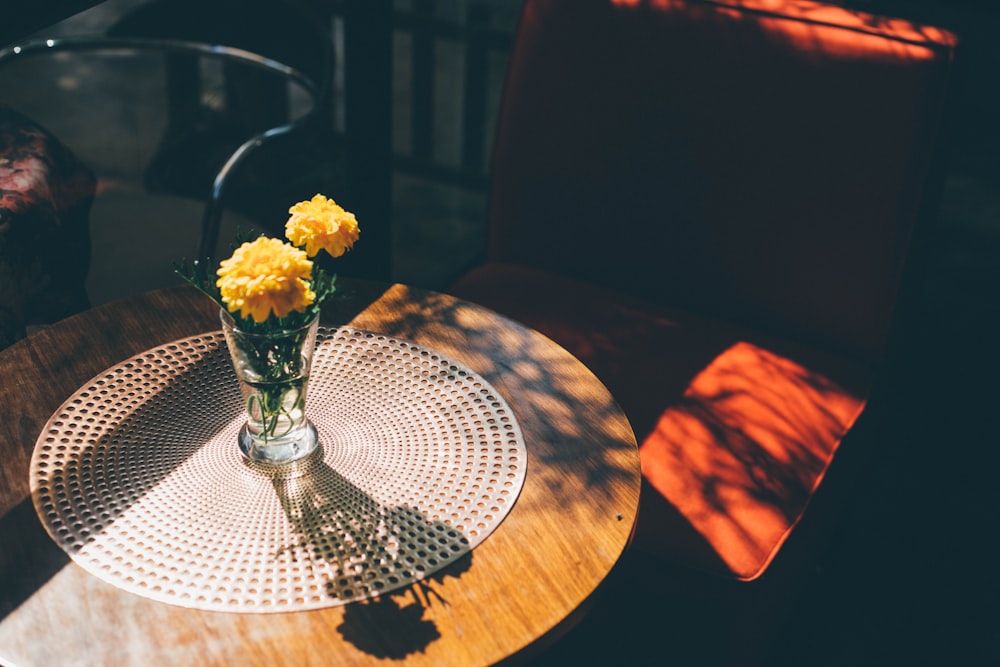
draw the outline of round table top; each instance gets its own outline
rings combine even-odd
[[[90,380],[135,355],[178,340],[219,329],[217,307],[189,286],[157,291],[99,307],[42,330],[0,353],[5,399],[1,404],[0,528],[5,537],[0,546],[0,661],[15,664],[69,664],[86,655],[91,664],[139,665],[252,664],[372,664],[389,659],[418,664],[492,664],[514,656],[527,657],[567,629],[613,567],[627,545],[638,507],[640,476],[636,441],[625,416],[602,384],[581,363],[544,336],[482,308],[442,294],[399,285],[341,279],[339,293],[326,305],[321,322],[326,327],[348,326],[408,341],[458,362],[498,392],[517,420],[527,457],[523,486],[510,510],[488,536],[451,563],[406,586],[370,598],[302,611],[255,613],[193,609],[129,592],[78,566],[49,536],[36,513],[29,490],[29,464],[40,434],[58,408]]]

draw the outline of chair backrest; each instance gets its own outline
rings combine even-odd
[[[527,0],[524,4],[502,98],[493,155],[489,247],[490,259],[538,266],[656,301],[815,339],[871,362],[881,357],[911,233],[925,199],[956,42],[950,33],[802,0]]]

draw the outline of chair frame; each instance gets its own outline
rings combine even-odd
[[[231,153],[216,174],[202,212],[201,233],[197,256],[202,259],[213,257],[217,248],[228,183],[244,162],[264,145],[301,130],[313,123],[322,109],[330,91],[330,76],[318,82],[304,72],[279,61],[238,48],[209,43],[174,39],[116,37],[61,37],[24,40],[0,50],[0,68],[34,57],[61,52],[150,52],[168,54],[186,54],[244,64],[257,69],[281,75],[299,86],[309,94],[312,104],[307,112],[289,122],[269,128],[250,137]]]

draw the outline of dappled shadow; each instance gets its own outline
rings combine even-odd
[[[634,483],[634,441],[622,435],[631,431],[616,401],[577,359],[547,338],[494,312],[444,294],[397,286],[382,296],[377,307],[392,311],[393,322],[377,321],[380,332],[416,341],[433,331],[435,350],[466,363],[501,392],[519,417],[529,417],[534,429],[528,444],[529,458],[540,457],[547,465],[528,473],[543,476],[545,485],[558,496],[579,494],[581,482],[595,505],[620,502],[619,492]],[[366,320],[363,312],[353,324],[364,328]],[[581,409],[588,411],[585,418],[576,412]]]
[[[640,442],[644,481],[635,543],[639,548],[729,576],[748,577],[758,573],[798,520],[841,439],[860,412],[869,388],[870,375],[866,367],[812,348],[764,336],[746,328],[625,297],[617,293],[524,267],[494,264],[471,273],[455,291],[522,320],[565,346],[604,382],[625,411]],[[553,452],[553,459],[574,457],[576,451]]]
[[[440,521],[433,521],[417,509],[405,506],[389,507],[358,488],[319,458],[299,476],[273,479],[272,483],[297,540],[286,548],[295,560],[304,559],[317,569],[323,569],[327,596],[340,602],[350,602],[338,630],[345,639],[367,653],[381,657],[399,659],[424,649],[441,635],[431,620],[424,618],[424,610],[434,593],[427,582],[460,575],[470,566],[472,555],[469,540],[459,531]],[[409,594],[416,600],[411,605],[400,604]]]
[[[655,429],[639,448],[646,481],[686,519],[737,578],[754,578],[764,569],[800,517],[840,443],[865,406],[865,397],[850,393],[822,375],[784,357],[744,341],[727,348],[693,379],[683,397],[664,410]],[[640,542],[658,530],[653,517],[644,513],[637,538]]]
[[[330,597],[343,601],[366,598],[395,589],[411,581],[418,581],[470,551],[469,541],[461,532],[441,521],[433,521],[417,509],[405,506],[388,507],[357,487],[322,460],[318,460],[299,477],[273,479],[272,483],[298,542],[286,546],[293,558],[303,558],[326,569],[326,589]]]
[[[895,38],[908,54],[919,55],[920,51],[907,48],[911,46],[934,47],[932,43],[948,38],[940,28],[919,24],[905,19],[873,14],[868,11],[805,0],[704,0],[702,11],[717,11],[721,13],[737,10],[756,16],[759,22],[775,32],[805,43],[815,45],[822,39],[829,39],[827,46],[834,50],[849,51],[853,45],[865,40],[865,34],[874,33]],[[684,12],[697,12],[699,8],[684,0],[611,0],[616,5],[665,12],[673,10]],[[823,28],[834,26],[844,33],[823,35]]]

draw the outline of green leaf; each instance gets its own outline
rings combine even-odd
[[[224,307],[219,290],[216,284],[215,268],[211,260],[190,260],[184,259],[173,264],[174,272],[184,280],[215,301],[220,307]]]

